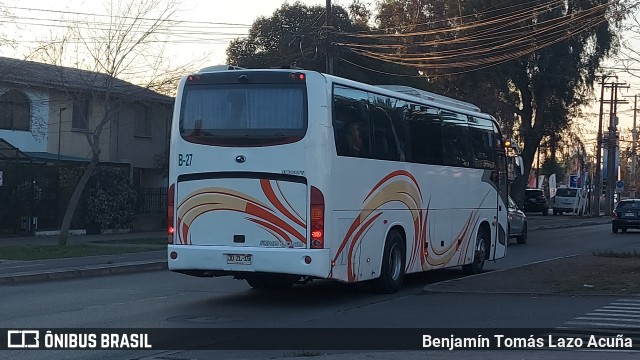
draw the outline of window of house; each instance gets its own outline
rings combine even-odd
[[[149,106],[139,106],[136,110],[135,126],[134,133],[135,136],[147,137],[151,137],[151,112]]]
[[[72,129],[77,130],[88,130],[89,106],[89,99],[81,97],[74,100],[73,104],[72,125]]]
[[[31,123],[31,106],[28,97],[20,91],[16,90],[10,90],[0,95],[0,129],[19,130],[29,131]]]

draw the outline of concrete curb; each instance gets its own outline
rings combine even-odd
[[[563,228],[567,228],[598,225],[606,224],[610,223],[610,220],[589,220],[591,221],[586,221],[578,223],[566,223],[547,225],[540,225],[533,227],[529,227],[529,231],[543,230]]]
[[[165,270],[168,268],[166,260],[161,261],[134,262],[102,266],[87,266],[79,268],[67,269],[57,269],[48,271],[44,271],[3,276],[0,277],[0,285],[5,285],[29,283],[80,278],[85,277],[92,277],[152,271]]]

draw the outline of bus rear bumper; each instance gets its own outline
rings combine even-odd
[[[303,249],[240,247],[188,245],[168,245],[168,268],[172,271],[204,270],[213,272],[217,275],[258,272],[286,274],[324,278],[329,277],[331,259],[329,249]],[[311,261],[307,264],[308,256]],[[171,259],[174,253],[175,259]],[[233,260],[229,257],[233,255]]]

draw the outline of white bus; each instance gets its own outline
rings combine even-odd
[[[399,290],[405,274],[461,265],[465,273],[479,273],[485,261],[504,257],[507,245],[507,169],[503,139],[495,120],[474,105],[412,88],[373,86],[312,71],[276,69],[257,70],[213,68],[186,77],[179,83],[171,132],[169,177],[168,266],[173,271],[195,276],[231,276],[246,280],[254,288],[289,286],[315,279],[331,279],[350,283],[371,280],[378,291],[388,293]]]

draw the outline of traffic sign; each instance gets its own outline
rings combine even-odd
[[[569,187],[574,187],[572,188],[578,187],[578,176],[576,175],[570,175],[569,180]]]
[[[618,180],[616,183],[616,189],[621,190],[624,188],[624,182],[622,180]]]

